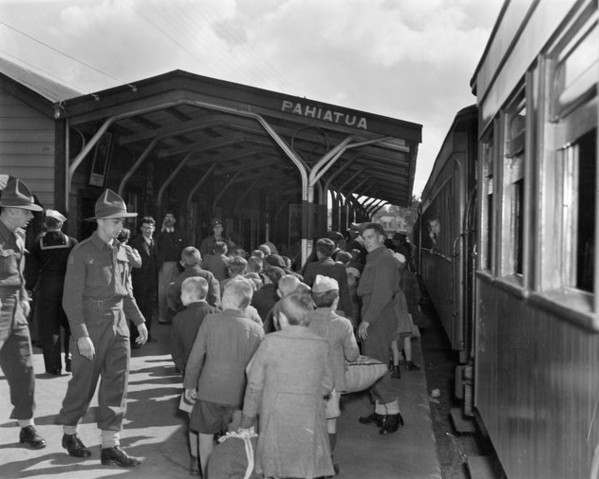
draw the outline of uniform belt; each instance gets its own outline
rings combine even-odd
[[[20,292],[21,288],[20,286],[1,286],[0,289],[0,298],[4,298],[6,299],[13,296],[17,296]]]
[[[115,297],[111,298],[103,299],[87,298],[83,298],[83,303],[86,305],[95,307],[100,308],[106,308],[115,306],[122,302],[122,297]]]
[[[10,294],[20,290],[22,286],[18,285],[13,285],[15,286],[0,286],[0,294],[5,293]]]

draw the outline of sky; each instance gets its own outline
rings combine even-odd
[[[97,91],[165,73],[176,69],[422,124],[423,141],[419,148],[413,194],[419,196],[429,176],[437,154],[457,111],[476,102],[470,88],[470,82],[504,0],[0,0],[0,56],[84,93]]]

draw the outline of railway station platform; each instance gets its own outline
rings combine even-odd
[[[180,378],[176,373],[168,351],[170,329],[169,325],[155,324],[152,328],[153,336],[159,340],[132,352],[127,415],[121,442],[129,453],[143,458],[144,462],[138,469],[126,469],[100,465],[100,435],[95,422],[95,398],[80,428],[80,437],[92,451],[92,457],[82,459],[70,457],[61,446],[62,427],[54,424],[62,402],[70,375],[58,377],[45,374],[41,349],[34,348],[34,364],[36,375],[37,429],[49,444],[42,450],[32,450],[18,443],[19,430],[15,422],[9,419],[11,408],[8,385],[4,376],[0,376],[0,479],[25,478],[34,479],[57,477],[69,479],[126,477],[132,479],[189,478],[188,464],[186,416],[177,409],[181,390]],[[334,459],[340,466],[339,479],[441,479],[441,474],[432,426],[427,387],[424,371],[403,371],[401,380],[402,392],[400,403],[405,426],[395,433],[387,436],[380,436],[377,427],[359,424],[358,418],[373,411],[366,392],[349,395],[343,398],[343,412],[338,424],[338,440]],[[412,342],[414,359],[418,364],[424,364],[418,338]]]

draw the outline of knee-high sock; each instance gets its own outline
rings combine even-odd
[[[395,400],[384,404],[384,406],[387,415],[395,415],[400,413],[399,403],[398,399]]]
[[[335,433],[330,433],[328,434],[329,438],[331,455],[332,457],[336,444],[337,438],[337,434]]]

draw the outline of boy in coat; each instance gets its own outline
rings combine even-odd
[[[245,316],[244,311],[251,301],[253,289],[247,280],[237,280],[229,283],[224,290],[222,301],[223,312],[206,316],[199,330],[186,366],[184,381],[186,399],[194,404],[191,416],[191,429],[199,432],[199,447],[202,476],[206,477],[206,466],[214,445],[214,435],[226,432],[234,411],[241,408],[246,381],[245,369],[264,336],[263,328]]]
[[[171,338],[171,354],[177,370],[183,373],[185,368],[199,329],[205,317],[209,314],[218,314],[220,310],[210,305],[206,301],[208,290],[208,283],[203,277],[189,277],[182,282],[181,289],[181,301],[185,309],[174,316]],[[189,429],[190,459],[190,474],[199,476],[200,472],[198,450],[199,446],[198,435]],[[189,403],[182,398],[183,410],[190,413],[192,409]]]

